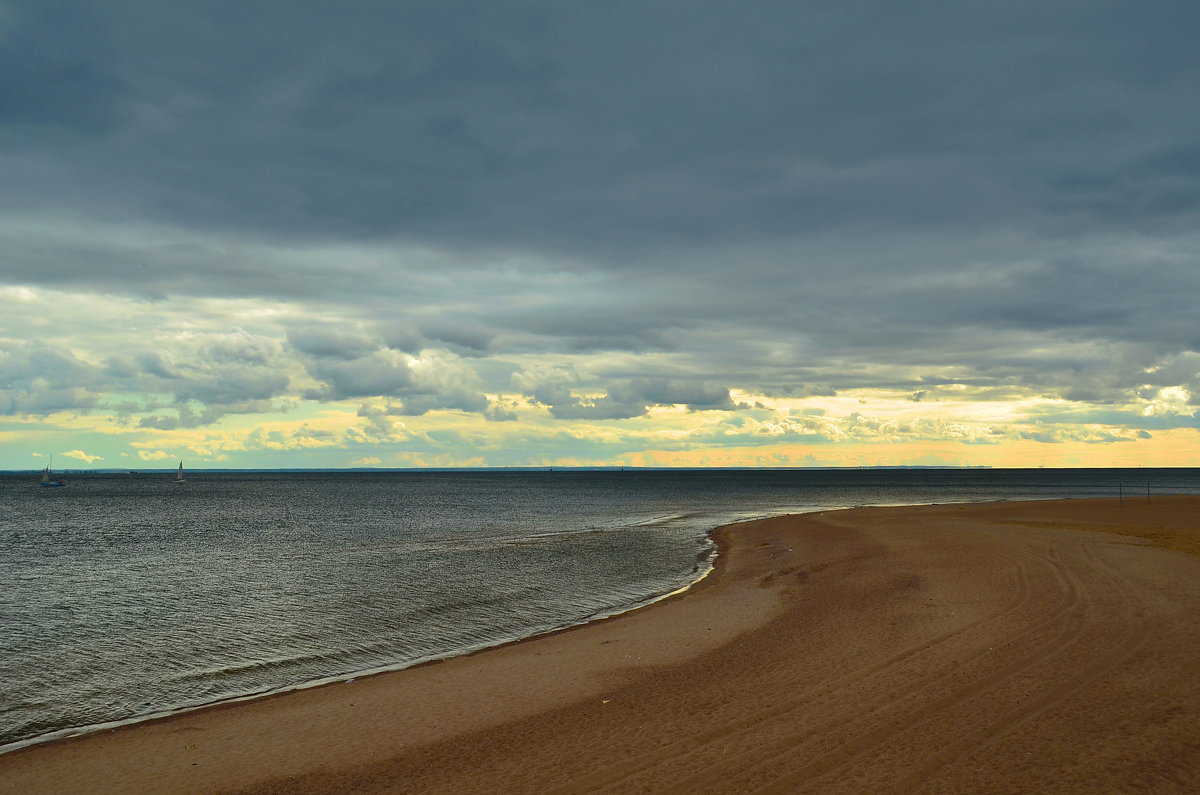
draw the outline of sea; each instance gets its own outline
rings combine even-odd
[[[185,483],[174,483],[174,472],[66,474],[64,488],[41,488],[35,473],[0,473],[0,751],[212,704],[351,678],[452,656],[635,609],[688,586],[710,571],[714,553],[709,531],[725,523],[782,514],[861,506],[1116,496],[1140,501],[1164,494],[1200,493],[1200,469],[1023,469],[557,470],[190,472]]]

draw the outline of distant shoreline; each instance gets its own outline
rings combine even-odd
[[[609,465],[605,466],[553,466],[424,467],[365,467],[229,468],[188,466],[188,474],[197,473],[466,473],[633,472],[815,472],[824,471],[841,472],[864,471],[975,471],[1016,472],[1075,471],[1120,472],[1151,474],[1157,472],[1200,471],[1200,467],[1090,467],[1084,466],[1026,467],[902,465],[875,466],[719,467],[660,467]],[[68,468],[56,467],[55,472],[68,474],[122,475],[127,474],[172,474],[176,472],[176,466],[165,467],[112,468]],[[41,468],[0,469],[0,475],[25,475],[41,473]]]
[[[955,470],[996,469],[990,466],[870,466],[838,467],[834,466],[762,467],[665,467],[609,465],[585,466],[533,465],[529,466],[439,467],[355,467],[245,468],[189,467],[189,472],[262,472],[266,473],[295,472],[555,472],[620,472],[625,471],[678,472],[701,471],[843,471],[864,470]],[[126,468],[57,468],[56,471],[86,474],[127,474],[176,472],[176,467],[143,467],[133,470]],[[23,474],[42,471],[38,469],[0,469],[0,474]],[[1089,469],[1086,467],[1062,467],[1068,469]]]

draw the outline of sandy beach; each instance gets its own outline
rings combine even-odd
[[[440,663],[191,713],[0,755],[0,793],[414,792],[1198,792],[1200,782],[1200,558],[1177,551],[1200,538],[1200,497],[1156,497],[1152,500],[1088,500],[856,509],[743,523],[717,531],[722,551],[716,572],[684,594],[632,613]]]

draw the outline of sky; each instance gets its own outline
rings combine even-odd
[[[1200,7],[1190,0],[781,1],[579,0],[144,3],[131,0],[0,0],[0,469],[68,468],[236,467],[675,466],[1200,466]]]

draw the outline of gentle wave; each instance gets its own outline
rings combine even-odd
[[[351,683],[363,677],[404,670],[424,664],[461,656],[610,618],[654,604],[665,599],[685,592],[711,573],[717,547],[710,543],[693,569],[696,576],[686,585],[659,593],[643,594],[629,602],[594,612],[577,621],[537,626],[527,633],[500,637],[479,633],[469,633],[467,642],[458,646],[454,651],[347,671],[334,675],[246,692],[231,693],[192,704],[182,704],[115,720],[54,729],[48,720],[43,729],[23,738],[0,745],[0,754],[61,739],[71,738],[196,711],[219,705],[249,701],[274,695],[342,683]],[[325,655],[305,655],[293,658],[279,658],[199,671],[190,671],[172,678],[174,682],[185,683],[192,681],[206,682],[239,672],[279,669],[296,662],[352,659],[356,656],[345,652],[332,652]],[[387,648],[386,644],[358,644],[355,651],[379,654]]]
[[[155,476],[77,475],[66,490],[31,489],[26,475],[0,475],[0,563],[7,575],[0,597],[0,680],[7,686],[0,717],[0,750],[174,711],[419,664],[582,623],[646,604],[698,580],[710,566],[708,531],[717,525],[775,515],[856,505],[1117,495],[1124,481],[1159,492],[1196,493],[1197,471],[1044,471],[725,471],[678,472],[426,473],[195,473],[184,489]]]

